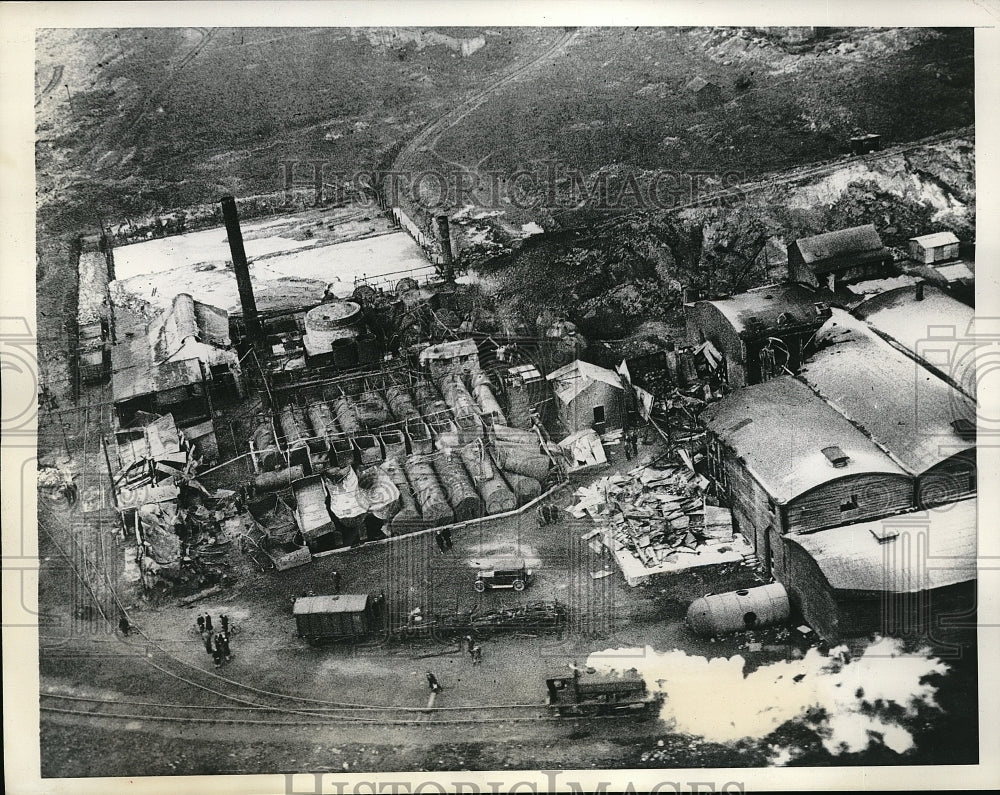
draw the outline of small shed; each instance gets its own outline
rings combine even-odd
[[[908,242],[910,259],[920,264],[928,265],[959,258],[959,240],[954,233],[944,231],[911,238]]]
[[[339,594],[298,597],[293,604],[293,614],[296,620],[298,635],[312,643],[359,638],[379,630],[378,619],[368,594]]]
[[[705,108],[719,104],[722,100],[722,90],[719,85],[699,75],[691,79],[685,86],[685,90],[694,96],[698,107]]]
[[[570,433],[592,427],[598,434],[623,427],[625,418],[625,395],[621,377],[618,373],[581,360],[577,360],[550,373],[547,378],[552,385],[556,398],[558,415],[562,424]]]
[[[788,246],[789,281],[827,287],[831,291],[853,282],[887,277],[895,274],[892,254],[884,245],[873,224],[860,226],[798,239]]]
[[[828,642],[879,633],[908,634],[931,631],[934,615],[968,615],[975,605],[977,538],[977,499],[971,499],[923,512],[902,514],[877,521],[834,528],[819,533],[785,536],[788,571],[785,582],[793,602],[811,627]]]
[[[460,374],[475,372],[480,369],[478,350],[475,340],[471,339],[462,339],[429,346],[420,352],[419,357],[421,365],[429,370],[432,380],[437,382],[449,374],[456,373]]]

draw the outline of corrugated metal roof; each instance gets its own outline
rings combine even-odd
[[[889,252],[884,246],[873,224],[860,226],[821,234],[796,240],[793,245],[797,248],[804,262],[812,267],[814,271],[820,272],[844,265],[866,262],[881,256],[888,256]]]
[[[799,377],[811,386],[838,411],[861,427],[911,473],[918,475],[959,452],[974,448],[975,442],[963,438],[951,424],[959,419],[976,421],[976,409],[973,401],[925,367],[881,338],[864,322],[841,310],[834,309],[831,319],[816,333],[816,344],[823,346],[800,369]]]
[[[112,358],[112,383],[113,401],[117,403],[137,397],[201,382],[202,374],[199,359],[188,359],[158,364],[152,361],[152,353],[145,337],[139,337],[113,346],[111,350]]]
[[[817,310],[816,303],[826,303],[827,298],[808,286],[795,283],[785,283],[756,288],[727,298],[696,302],[696,304],[708,304],[716,308],[731,324],[738,334],[756,336],[777,328],[781,325],[794,325],[814,323],[818,326],[829,317],[829,309]],[[748,329],[747,324],[755,317],[760,321],[760,330]],[[778,322],[781,315],[787,315],[783,324]]]
[[[708,428],[729,445],[744,460],[747,467],[774,500],[784,503],[824,483],[861,473],[883,473],[905,476],[903,469],[840,414],[805,385],[790,376],[783,376],[733,392],[722,400],[707,407],[700,416]],[[838,447],[850,458],[845,466],[835,467],[822,450],[832,446]]]
[[[223,347],[230,346],[228,314],[223,310],[194,300],[189,294],[181,293],[174,297],[171,307],[152,320],[147,327],[147,336],[155,361],[162,362],[167,360],[181,349],[185,340],[192,337],[199,341]]]
[[[976,362],[973,325],[975,310],[934,286],[928,284],[923,286],[923,299],[918,301],[916,286],[903,287],[874,296],[855,308],[854,314],[865,321],[878,332],[937,370],[955,386],[974,399],[976,384]]]
[[[369,594],[339,594],[335,595],[322,595],[297,598],[293,605],[293,615],[340,613],[355,613],[364,611],[368,602]]]
[[[557,396],[563,403],[568,404],[580,394],[596,382],[601,382],[622,390],[621,378],[618,373],[581,360],[576,360],[548,374],[547,379],[554,382],[554,390]]]
[[[923,512],[903,514],[876,521],[834,528],[808,534],[784,536],[785,542],[798,545],[813,558],[831,586],[839,590],[908,593],[939,588],[976,579],[977,531],[977,499],[973,498]]]
[[[945,231],[946,232],[938,232],[912,238],[908,242],[917,242],[925,248],[933,248],[948,245],[956,244],[960,241],[954,233]]]

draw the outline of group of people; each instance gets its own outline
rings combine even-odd
[[[539,505],[536,509],[540,526],[557,523],[561,521],[561,511],[559,507],[553,504],[548,503],[544,503]]]
[[[445,527],[435,532],[435,540],[441,553],[443,554],[452,549],[453,545],[451,528]]]
[[[228,615],[224,614],[220,615],[219,620],[221,627],[220,632],[213,632],[213,621],[210,614],[206,613],[197,616],[197,627],[205,646],[206,652],[212,656],[215,668],[220,668],[224,661],[230,661],[232,657],[230,645],[230,623]]]
[[[637,428],[629,428],[622,431],[622,442],[624,449],[624,454],[627,461],[638,456],[638,450],[639,434]]]

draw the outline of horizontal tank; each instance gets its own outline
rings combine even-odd
[[[703,597],[693,601],[687,610],[686,622],[697,635],[714,636],[781,624],[790,618],[789,598],[783,584],[772,583],[767,585]]]

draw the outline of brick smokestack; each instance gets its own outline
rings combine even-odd
[[[235,198],[231,196],[221,198],[222,210],[242,307],[244,323],[248,337],[255,346],[263,342],[263,333],[258,314],[249,271]]]
[[[450,282],[454,277],[454,265],[453,253],[451,243],[449,219],[447,215],[441,214],[436,217],[437,228],[442,257],[442,265],[443,277]]]

